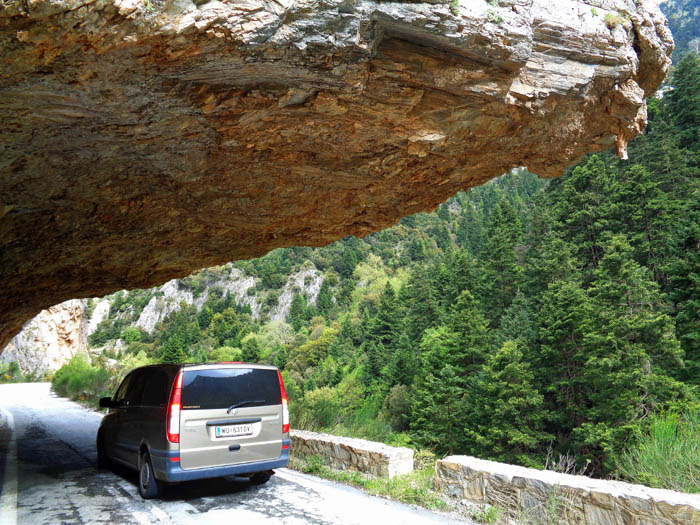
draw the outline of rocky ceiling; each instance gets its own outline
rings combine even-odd
[[[325,244],[347,235],[364,235],[392,224],[404,215],[431,209],[461,189],[476,185],[520,165],[544,177],[556,176],[585,153],[615,146],[624,157],[627,142],[644,128],[646,117],[645,98],[656,90],[667,72],[673,39],[653,0],[461,0],[450,4],[348,0],[3,0],[0,9],[0,228],[0,348],[40,309],[70,298],[102,295],[118,289],[152,286],[204,267],[259,255],[280,246]]]

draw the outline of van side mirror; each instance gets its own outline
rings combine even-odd
[[[104,397],[99,399],[99,406],[102,408],[115,408],[116,404],[114,403],[110,397]]]

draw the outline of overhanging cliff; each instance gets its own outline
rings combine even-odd
[[[481,183],[518,165],[544,176],[556,176],[587,152],[615,147],[624,157],[627,142],[645,127],[645,97],[654,92],[667,72],[673,39],[653,0],[464,0],[453,4],[346,1],[247,0],[206,2],[145,0],[5,0],[0,15],[0,247],[0,349],[38,310],[70,298],[100,295],[122,288],[151,286],[206,266],[259,255],[279,246],[325,244],[347,235],[363,235],[394,223],[403,215],[431,209],[455,192]]]

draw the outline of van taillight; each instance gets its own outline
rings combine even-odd
[[[281,394],[281,400],[283,412],[283,416],[282,433],[288,433],[290,429],[289,416],[288,404],[288,400],[282,377],[280,372],[278,369],[278,375],[279,383]]]
[[[172,443],[179,443],[180,439],[180,421],[181,395],[183,376],[183,371],[180,371],[177,376],[175,382],[169,401],[166,419],[166,427],[167,439]]]

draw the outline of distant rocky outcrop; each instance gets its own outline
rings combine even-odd
[[[290,276],[282,289],[277,302],[277,306],[271,309],[269,316],[270,320],[285,320],[289,314],[293,298],[296,293],[303,294],[307,301],[307,304],[315,306],[324,280],[324,275],[309,263],[309,265],[296,273]]]
[[[153,332],[157,325],[170,315],[180,310],[183,304],[192,305],[200,311],[215,288],[224,295],[229,294],[236,304],[250,306],[252,318],[284,322],[289,314],[292,300],[295,293],[303,294],[309,305],[315,305],[325,276],[308,260],[303,267],[289,275],[279,294],[272,290],[256,290],[256,279],[231,265],[207,281],[206,285],[197,296],[182,280],[172,280],[152,290],[153,296],[140,313],[132,326],[149,333]],[[70,300],[43,311],[24,326],[21,332],[14,337],[0,355],[0,362],[16,361],[24,373],[33,373],[40,375],[57,370],[77,353],[88,349],[88,337],[95,332],[102,321],[109,317],[114,295],[99,299],[83,300]],[[121,349],[124,345],[119,338],[106,346]],[[273,306],[264,309],[263,305],[273,293]],[[113,314],[117,319],[130,314],[131,307],[124,312]],[[90,349],[94,352],[101,353],[104,347]]]
[[[180,310],[182,303],[194,305],[199,311],[209,298],[210,288],[216,287],[221,290],[223,294],[231,294],[234,300],[238,304],[250,306],[253,317],[257,319],[260,315],[261,306],[256,296],[247,294],[249,289],[255,286],[255,279],[251,276],[246,276],[239,270],[231,267],[231,273],[226,277],[209,282],[207,287],[196,298],[192,291],[183,287],[178,280],[172,280],[157,288],[154,296],[142,311],[135,325],[138,328],[150,333],[158,323],[162,321],[173,312]]]
[[[23,327],[22,331],[14,337],[0,355],[0,361],[7,362],[16,361],[23,373],[33,373],[40,376],[48,372],[55,371],[66,363],[78,352],[86,352],[88,346],[87,341],[89,321],[84,316],[87,300],[70,300],[42,311]]]
[[[646,120],[645,97],[654,92],[667,72],[673,39],[654,0],[464,0],[453,2],[377,2],[370,0],[248,0],[244,1],[134,0],[5,0],[0,11],[0,188],[0,348],[39,310],[70,298],[100,296],[123,288],[147,288],[223,262],[261,255],[279,246],[322,245],[351,234],[362,236],[395,223],[401,216],[432,209],[461,189],[477,185],[518,165],[542,176],[557,176],[586,152],[614,147],[624,157],[627,141],[642,131]]]

